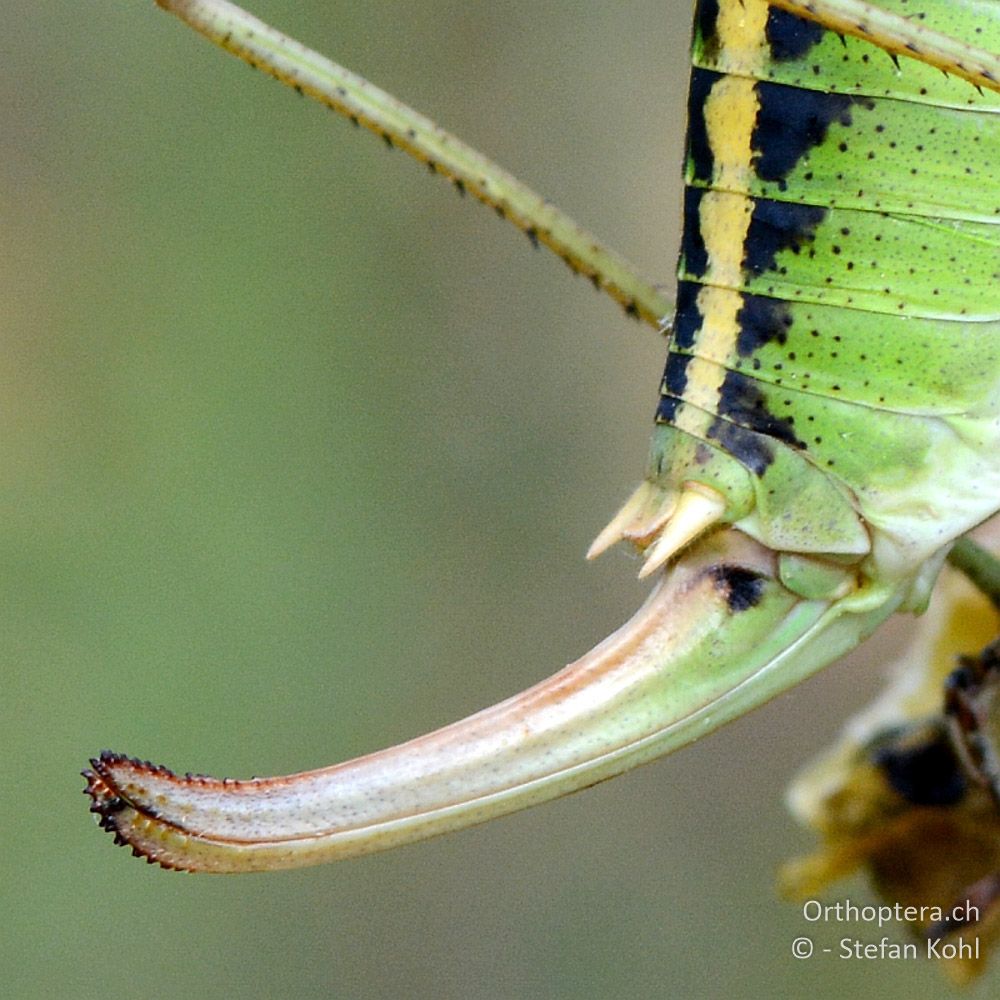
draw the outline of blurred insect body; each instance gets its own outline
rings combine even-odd
[[[591,556],[624,538],[645,552],[644,572],[661,578],[637,617],[575,664],[519,696],[415,741],[337,766],[282,778],[233,781],[184,776],[113,753],[102,754],[87,774],[94,810],[121,843],[162,866],[207,871],[239,871],[296,866],[371,851],[465,826],[598,782],[682,745],[772,697],[849,650],[895,610],[921,610],[952,542],[996,510],[1000,493],[1000,135],[1000,98],[992,89],[1000,39],[1000,4],[926,0],[920,27],[877,11],[877,29],[857,17],[858,0],[809,4],[851,22],[853,32],[888,45],[899,31],[918,61],[897,64],[868,42],[847,40],[782,8],[803,6],[790,0],[701,0],[696,9],[686,173],[685,221],[674,329],[662,384],[647,478],[594,544]],[[376,96],[387,115],[371,108],[373,90],[220,0],[159,0],[227,48],[391,137],[508,216],[643,317],[655,312],[648,287],[593,261],[575,228],[544,212],[505,175],[494,181],[463,146]],[[984,86],[940,75],[941,64]]]
[[[867,873],[880,898],[904,912],[910,906],[911,928],[918,936],[947,941],[972,934],[981,946],[974,955],[959,954],[944,967],[956,979],[963,982],[982,972],[990,949],[1000,940],[1000,813],[994,777],[960,748],[970,742],[995,748],[1000,718],[980,703],[972,727],[966,718],[957,728],[948,710],[946,693],[964,672],[980,675],[986,683],[997,683],[997,610],[953,570],[947,570],[935,592],[931,608],[893,670],[893,681],[871,706],[847,723],[838,742],[802,771],[789,790],[789,805],[798,819],[821,835],[822,845],[814,854],[788,862],[780,876],[785,893],[799,900],[812,900],[832,883],[860,869]],[[974,658],[963,653],[982,645],[985,653]]]

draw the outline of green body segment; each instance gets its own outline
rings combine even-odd
[[[686,169],[685,223],[675,328],[663,380],[649,476],[673,494],[687,481],[712,486],[726,497],[726,520],[778,551],[857,557],[866,578],[883,584],[913,576],[929,557],[994,511],[1000,478],[1000,98],[909,60],[895,61],[868,43],[842,37],[757,0],[700,0],[696,12]],[[1000,2],[935,0],[920,5],[924,22],[987,49],[1000,47]],[[885,6],[912,14],[903,0]]]

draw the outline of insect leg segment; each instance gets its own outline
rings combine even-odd
[[[878,5],[862,0],[772,0],[775,6],[823,24],[833,31],[874,42],[897,62],[896,56],[906,56],[980,88],[1000,90],[1000,57],[995,50],[980,47],[981,37],[971,33],[975,25],[994,16],[995,8],[991,0],[965,0],[960,5],[951,0],[936,0],[921,4],[919,14],[906,7],[907,0],[879,0]]]

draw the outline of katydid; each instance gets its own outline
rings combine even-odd
[[[593,544],[591,556],[624,539],[644,552],[643,574],[658,577],[653,592],[634,618],[584,657],[524,693],[434,733],[336,766],[279,778],[238,781],[185,776],[108,751],[93,761],[87,787],[102,825],[136,853],[169,868],[222,873],[296,867],[378,850],[471,825],[591,785],[676,749],[768,700],[850,650],[895,611],[921,611],[952,544],[1000,507],[1000,74],[1000,5],[994,0],[925,0],[920,20],[905,19],[906,0],[887,0],[880,9],[856,0],[701,0],[696,4],[686,170],[685,225],[672,325],[660,294],[544,202],[408,109],[221,0],[157,0],[228,50],[382,133],[499,210],[643,318],[673,326],[646,479]]]

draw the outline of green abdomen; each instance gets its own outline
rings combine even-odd
[[[983,518],[995,505],[1000,473],[1000,99],[910,60],[899,64],[870,44],[840,37],[756,0],[699,0],[696,13],[686,166],[685,218],[675,330],[662,383],[650,477],[676,489],[685,481],[705,482],[727,497],[727,518],[776,550],[863,555],[882,541],[906,561],[919,560]],[[1000,4],[933,0],[921,5],[928,24],[988,48],[1000,45]],[[904,0],[882,5],[908,12]],[[963,484],[943,495],[939,483]]]

